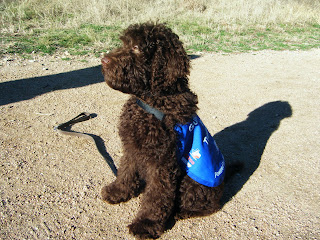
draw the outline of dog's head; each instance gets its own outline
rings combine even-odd
[[[150,94],[156,96],[168,95],[186,91],[188,88],[188,78],[190,66],[190,61],[178,36],[169,28],[162,24],[145,23],[132,25],[128,27],[120,38],[124,44],[121,47],[104,56],[101,61],[102,63],[102,70],[105,80],[110,87],[123,92],[140,96],[146,94]]]

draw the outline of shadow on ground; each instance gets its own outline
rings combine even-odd
[[[292,110],[289,102],[280,101],[273,102],[270,102],[256,109],[248,114],[248,118],[243,121],[226,128],[214,136],[215,139],[221,151],[224,155],[226,161],[226,165],[232,166],[234,164],[241,163],[243,166],[242,170],[238,173],[234,175],[226,182],[224,195],[222,199],[222,205],[226,204],[229,200],[239,192],[243,186],[258,167],[260,163],[261,157],[268,141],[273,132],[277,130],[282,119],[292,116]]]
[[[63,73],[52,75],[18,80],[5,82],[0,83],[0,105],[4,105],[30,99],[35,97],[52,91],[66,89],[82,87],[88,85],[102,82],[104,81],[103,77],[101,73],[100,66],[97,66],[84,69]]]
[[[17,102],[31,99],[37,96],[53,91],[81,87],[92,84],[103,82],[104,80],[102,75],[100,66],[96,66],[89,68],[68,72],[46,76],[30,78],[4,82],[0,83],[0,106]],[[191,60],[201,57],[200,55],[189,55]]]

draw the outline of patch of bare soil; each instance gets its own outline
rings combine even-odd
[[[199,96],[199,115],[214,137],[228,162],[242,161],[245,166],[242,172],[234,176],[226,186],[222,210],[210,216],[179,221],[160,238],[163,239],[320,239],[320,182],[319,178],[320,140],[320,49],[305,52],[281,52],[265,51],[252,53],[224,55],[220,54],[206,54],[193,57],[192,63],[193,67],[190,82],[191,87]],[[74,126],[74,130],[92,133],[103,138],[107,150],[117,166],[122,150],[117,131],[117,124],[121,108],[128,96],[110,89],[104,82],[100,70],[100,60],[92,57],[74,58],[69,61],[62,61],[61,56],[48,57],[34,56],[32,60],[22,60],[15,56],[7,56],[0,60],[0,219],[0,239],[133,239],[126,227],[133,219],[139,207],[139,198],[117,205],[108,205],[100,200],[100,190],[102,186],[113,181],[114,177],[107,164],[99,154],[93,143],[84,139],[56,134],[53,127],[72,118],[83,111],[96,113],[97,117]]]

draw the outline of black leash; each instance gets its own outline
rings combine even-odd
[[[117,175],[117,169],[111,157],[106,150],[102,139],[98,136],[91,134],[72,131],[71,128],[75,123],[86,121],[97,116],[96,114],[92,114],[85,112],[84,112],[69,121],[66,122],[58,125],[59,126],[54,127],[54,130],[61,134],[75,136],[85,138],[88,140],[93,141],[99,152],[103,157],[109,166],[115,176]]]
[[[75,136],[85,138],[88,140],[93,141],[99,152],[103,157],[107,163],[114,174],[116,177],[117,173],[117,169],[111,157],[106,150],[102,139],[98,136],[92,134],[73,131],[71,129],[72,125],[73,125],[80,122],[86,121],[97,116],[96,114],[92,114],[85,112],[83,112],[71,120],[54,127],[54,130],[61,134],[66,135]],[[162,121],[165,115],[163,112],[157,109],[152,107],[139,99],[136,100],[137,105],[147,112],[154,115],[158,120]]]

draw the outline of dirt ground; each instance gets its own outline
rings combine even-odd
[[[179,221],[160,238],[163,239],[320,239],[320,95],[320,48],[309,51],[279,52],[267,51],[238,54],[201,54],[192,56],[192,72],[190,78],[190,86],[199,96],[199,115],[216,140],[227,162],[243,161],[245,167],[240,173],[234,176],[226,186],[222,210],[210,216]],[[100,70],[100,59],[91,57],[71,57],[63,53],[53,57],[32,56],[31,60],[23,60],[16,56],[4,56],[0,61],[0,205],[0,239],[133,239],[126,227],[133,219],[139,208],[139,198],[117,205],[108,205],[100,200],[101,187],[113,181],[114,177],[107,164],[90,141],[75,137],[60,135],[54,131],[53,127],[72,118],[83,111],[96,113],[97,117],[74,126],[74,130],[95,134],[103,139],[106,149],[118,166],[122,150],[117,130],[117,125],[121,107],[128,96],[110,89],[104,82]],[[61,60],[65,56],[72,60]]]

